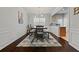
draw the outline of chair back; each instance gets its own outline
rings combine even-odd
[[[42,32],[43,32],[43,27],[45,26],[36,26],[36,31],[37,33]]]

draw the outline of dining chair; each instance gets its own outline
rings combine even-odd
[[[35,35],[37,39],[38,40],[43,41],[44,37],[44,35],[43,26],[36,26],[36,33],[35,34],[37,35]]]
[[[36,37],[36,42],[37,40],[44,41],[43,38],[44,40],[44,34],[43,27],[45,26],[36,26],[36,30],[35,31],[33,40],[30,42],[32,43]]]

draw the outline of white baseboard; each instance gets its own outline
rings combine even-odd
[[[15,40],[11,40],[1,46],[0,45],[0,50],[1,50],[13,42],[17,40],[18,39],[13,39]]]
[[[17,37],[12,37],[15,39],[11,40],[10,40],[4,44],[3,43],[0,47],[0,50],[4,49],[4,48],[12,43],[21,37],[21,36]]]
[[[79,51],[79,46],[76,45],[70,42],[69,41],[69,45],[70,45],[74,48]]]

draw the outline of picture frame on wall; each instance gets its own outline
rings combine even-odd
[[[75,7],[74,10],[74,15],[79,15],[79,7]]]
[[[19,24],[23,24],[23,13],[20,11],[18,11],[18,22]]]

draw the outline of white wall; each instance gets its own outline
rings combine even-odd
[[[73,8],[70,8],[70,35],[69,44],[71,45],[78,50],[79,50],[79,15],[74,15],[74,11]]]
[[[26,31],[27,19],[25,11],[21,8],[15,8],[11,7],[13,8],[9,7],[4,8],[6,7],[2,8],[0,8],[0,49],[4,48],[6,46],[14,41],[19,38],[26,33]],[[18,17],[17,19],[18,15],[18,10],[22,11],[24,16],[24,20],[23,18],[24,23],[22,24],[18,24]]]
[[[64,14],[64,27],[66,27],[66,39],[68,42],[69,38],[69,9],[68,7],[68,12]]]
[[[69,12],[65,14],[64,15],[64,26],[68,26],[69,28]]]

